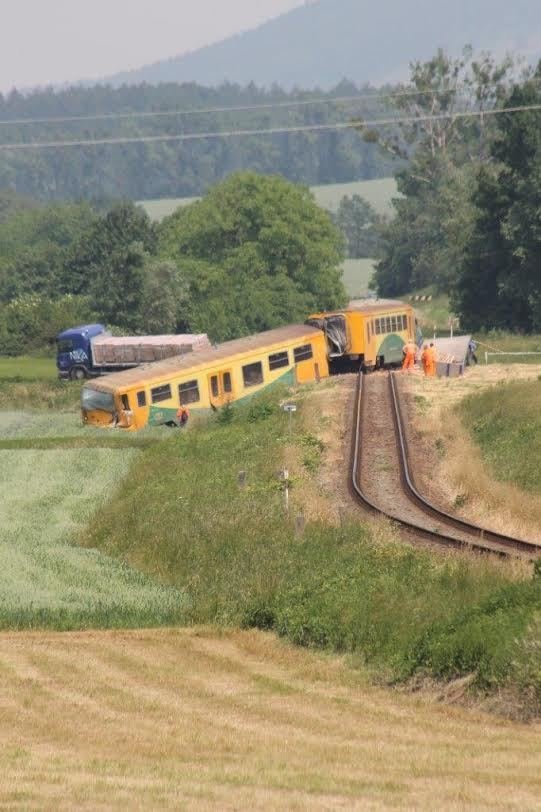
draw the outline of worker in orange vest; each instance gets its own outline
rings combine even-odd
[[[402,369],[404,371],[414,368],[417,348],[413,342],[408,342],[403,349],[404,359]]]
[[[176,416],[179,427],[185,427],[189,419],[189,410],[185,407],[181,405],[177,411]]]
[[[437,354],[436,349],[433,343],[430,343],[430,346],[428,350],[429,356],[429,370],[427,374],[431,376],[436,376],[436,372]]]
[[[431,374],[431,366],[432,362],[430,350],[428,344],[423,345],[423,351],[421,355],[421,359],[424,373],[426,377]]]

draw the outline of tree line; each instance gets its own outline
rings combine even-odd
[[[485,113],[500,109],[541,105],[541,65],[518,73],[510,58],[498,64],[489,54],[476,59],[469,50],[457,61],[440,52],[430,62],[413,66],[411,82],[423,95],[405,98],[400,105],[414,118],[429,113],[449,112],[449,118],[402,127],[402,140],[416,137],[417,147],[409,165],[396,175],[400,197],[394,201],[395,217],[379,230],[381,257],[374,280],[380,296],[397,296],[428,287],[450,294],[451,305],[466,330],[498,329],[541,332],[541,209],[539,193],[541,177],[541,110],[527,110],[492,116]],[[453,88],[462,86],[478,115],[469,119],[452,115],[463,108]]]
[[[240,172],[214,187],[203,199],[181,208],[160,224],[152,223],[143,209],[131,202],[118,203],[103,212],[87,203],[36,205],[11,195],[0,196],[0,352],[16,355],[52,344],[57,333],[68,326],[97,320],[122,333],[206,332],[216,342],[299,321],[312,311],[345,305],[346,297],[339,268],[344,254],[344,239],[328,214],[317,206],[310,190],[276,177]]]
[[[137,200],[199,196],[228,175],[243,170],[278,175],[310,186],[390,176],[397,162],[353,130],[334,131],[267,134],[179,141],[69,147],[64,149],[0,150],[0,187],[43,201],[87,200],[92,201]],[[276,85],[267,91],[252,84],[245,87],[228,83],[216,88],[206,88],[193,83],[127,86],[115,89],[109,86],[75,87],[59,91],[47,89],[24,95],[16,91],[0,98],[0,122],[16,121],[2,125],[1,143],[12,144],[205,133],[328,124],[381,115],[387,109],[381,93],[388,93],[392,88],[377,89],[344,81],[329,92],[296,90],[288,93]],[[336,97],[356,97],[353,101],[331,102]],[[58,118],[82,117],[78,120],[54,121]],[[158,115],[175,110],[179,115]],[[114,117],[91,119],[106,114]]]

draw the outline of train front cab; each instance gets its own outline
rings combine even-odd
[[[410,306],[400,302],[383,305],[369,304],[363,307],[347,309],[342,311],[315,314],[307,320],[307,324],[318,327],[325,332],[329,364],[332,372],[340,372],[361,368],[368,370],[389,366],[399,365],[402,361],[404,343],[416,340],[416,324],[413,310]]]

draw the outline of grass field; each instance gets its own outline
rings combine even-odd
[[[369,259],[351,259],[345,261],[343,265],[343,281],[350,299],[361,298],[365,296],[369,293],[369,283],[374,272],[374,268],[375,260]]]
[[[143,464],[134,465],[116,500],[94,523],[87,543],[189,594],[191,622],[270,628],[297,644],[350,653],[375,673],[403,681],[425,670],[445,680],[474,672],[477,686],[490,691],[514,679],[516,663],[523,661],[520,646],[541,597],[541,582],[519,579],[496,563],[455,556],[444,558],[393,544],[391,532],[376,541],[369,529],[355,518],[335,527],[325,521],[321,505],[326,493],[319,494],[318,516],[307,522],[303,537],[296,539],[294,526],[283,513],[283,496],[277,471],[286,464],[291,474],[295,510],[303,508],[303,492],[322,464],[326,448],[318,433],[327,425],[326,408],[333,410],[337,384],[330,382],[322,392],[327,395],[308,424],[303,421],[304,399],[299,402],[295,447],[291,450],[287,433],[287,417],[278,408],[274,395],[234,409],[226,417],[145,450]],[[236,482],[239,470],[247,471],[248,487],[240,490]],[[536,686],[535,678],[525,665],[520,680]]]
[[[365,198],[375,209],[380,214],[390,216],[392,212],[391,199],[397,195],[396,183],[393,177],[380,179],[341,184],[337,184],[311,187],[320,206],[331,211],[336,211],[343,196],[358,194]],[[201,198],[184,198],[153,200],[139,201],[152,220],[159,221],[173,213],[179,207],[189,204]]]
[[[7,809],[248,809],[252,810],[335,809],[461,809],[522,810],[538,808],[540,793],[541,726],[518,725],[440,705],[419,695],[415,698],[368,687],[361,674],[341,660],[286,646],[267,634],[195,629],[101,633],[0,635],[2,722],[0,729],[0,807]]]
[[[6,381],[13,382],[13,381],[26,382],[38,380],[56,380],[58,375],[54,358],[52,357],[27,357],[21,356],[16,358],[0,357],[0,382]]]
[[[513,484],[524,490],[541,493],[541,376],[537,380],[502,384],[479,394],[472,395],[460,403],[460,413],[473,438],[480,448],[484,460],[489,467],[495,479]],[[517,415],[517,404],[520,404],[520,416]]]

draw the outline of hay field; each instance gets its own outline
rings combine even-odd
[[[409,696],[369,687],[341,660],[289,647],[266,633],[193,630],[0,635],[0,668],[2,672],[0,744],[0,807],[14,809],[160,809],[465,809],[522,810],[538,808],[541,791],[541,727],[513,724]]]

